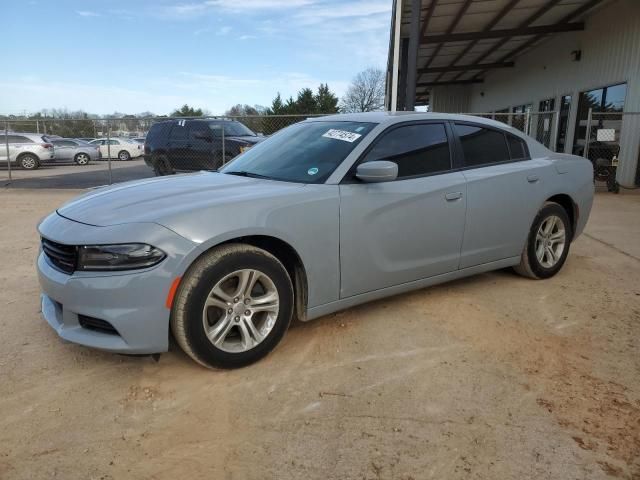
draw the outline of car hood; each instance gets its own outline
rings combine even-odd
[[[184,213],[216,206],[231,204],[238,208],[244,202],[266,201],[270,198],[283,197],[306,186],[302,184],[242,177],[214,172],[202,172],[194,174],[176,175],[124,183],[96,190],[71,201],[57,210],[58,214],[72,220],[94,226],[106,226],[137,222],[153,222],[172,228],[173,221]]]
[[[227,136],[226,139],[229,140],[233,140],[235,141],[248,143],[253,145],[258,143],[264,140],[265,138],[266,137],[254,136]]]

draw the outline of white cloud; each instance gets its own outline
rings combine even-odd
[[[79,16],[86,17],[97,17],[102,16],[98,13],[93,11],[76,11],[76,12]]]
[[[241,35],[239,38],[239,40],[247,40],[256,39],[257,37],[258,36],[250,35]]]
[[[246,11],[283,9],[287,9],[311,5],[317,2],[317,0],[208,0],[204,2],[207,6],[225,8],[223,9],[234,11]]]
[[[356,18],[363,18],[371,15],[382,14],[389,16],[391,12],[391,2],[387,0],[367,0],[363,1],[334,4],[336,3],[328,4],[314,5],[299,11],[294,16],[306,23],[319,23],[331,19]]]

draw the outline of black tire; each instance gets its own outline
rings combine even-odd
[[[129,152],[125,150],[121,150],[118,154],[118,159],[122,161],[127,161],[131,160],[131,156]]]
[[[153,166],[154,173],[156,176],[160,176],[171,175],[175,173],[169,162],[167,157],[164,155],[157,155],[152,158],[151,162]]]
[[[170,325],[175,339],[182,349],[194,360],[204,366],[227,369],[245,366],[255,362],[267,355],[280,341],[289,327],[293,313],[294,297],[292,282],[285,268],[277,258],[264,250],[245,244],[229,244],[215,248],[197,259],[184,276],[177,291],[172,309]],[[240,352],[229,352],[215,346],[206,335],[203,314],[205,303],[215,285],[229,275],[241,269],[256,270],[267,276],[277,291],[279,305],[277,315],[271,329],[258,344],[247,350]],[[206,310],[207,322],[210,322],[210,310]],[[237,335],[241,332],[239,323],[237,327]],[[232,311],[234,305],[227,304]],[[240,309],[244,308],[240,299]]]
[[[90,156],[83,152],[79,152],[81,153],[76,154],[74,158],[74,162],[79,165],[83,165],[81,166],[88,165],[90,162]]]
[[[568,255],[571,241],[573,237],[573,232],[571,223],[567,212],[562,206],[554,202],[546,202],[538,213],[531,227],[526,244],[522,252],[520,264],[513,269],[518,273],[523,276],[534,279],[544,279],[549,278],[557,274],[564,264]],[[562,252],[552,266],[544,266],[536,254],[536,247],[538,231],[543,223],[548,219],[555,216],[560,220],[564,229],[564,244]]]
[[[18,162],[21,168],[25,170],[34,170],[40,168],[40,162],[37,156],[30,154],[23,154],[18,158]]]

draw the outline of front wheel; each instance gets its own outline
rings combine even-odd
[[[552,202],[546,202],[537,215],[532,226],[524,249],[521,256],[520,264],[514,270],[521,275],[535,279],[543,279],[552,277],[561,269],[566,260],[573,234],[571,224],[566,210],[559,204]]]
[[[118,153],[118,159],[122,161],[127,161],[131,159],[131,156],[129,152],[125,150],[123,150]]]
[[[183,278],[175,298],[171,316],[171,329],[178,344],[195,361],[207,367],[236,368],[250,364],[266,356],[282,339],[291,321],[294,302],[292,282],[285,268],[277,258],[263,250],[246,244],[229,244],[217,248],[207,253],[195,262]]]

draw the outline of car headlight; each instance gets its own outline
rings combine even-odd
[[[147,268],[156,265],[166,258],[166,254],[161,250],[150,245],[138,243],[130,244],[102,245],[80,246],[78,256],[78,270],[91,271],[110,271],[127,270]]]

